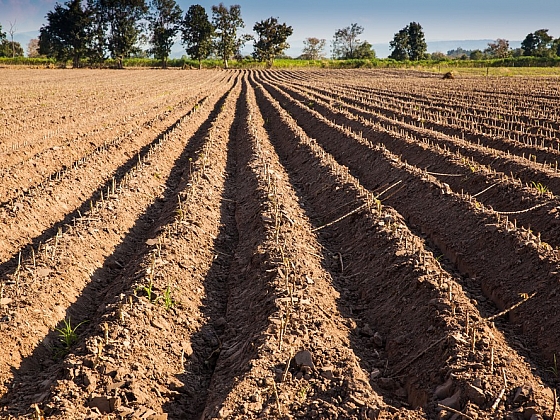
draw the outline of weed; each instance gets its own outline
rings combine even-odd
[[[308,385],[305,386],[298,390],[297,394],[299,399],[303,401],[306,400],[309,389]]]
[[[77,328],[89,321],[85,320],[74,327],[72,327],[70,318],[62,320],[64,321],[64,327],[54,329],[59,333],[60,340],[64,346],[65,350],[68,350],[73,344],[77,342],[78,337],[76,332]]]
[[[550,193],[550,189],[541,183],[539,182],[532,181],[531,184],[539,193],[539,194],[543,195],[549,193]]]
[[[165,309],[168,310],[172,308],[175,304],[171,296],[171,290],[169,285],[166,289],[162,296],[160,296],[155,300],[156,302],[160,300],[162,300]]]
[[[155,291],[153,289],[153,283],[151,279],[147,285],[142,285],[136,288],[136,292],[141,291],[145,293],[147,298],[148,298],[149,302],[155,302],[157,299]]]

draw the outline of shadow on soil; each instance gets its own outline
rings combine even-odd
[[[188,177],[189,160],[202,147],[213,120],[218,116],[228,94],[226,92],[218,101],[207,119],[190,139],[180,156],[176,159],[165,186],[164,199],[154,201],[138,219],[133,227],[116,248],[113,254],[106,258],[102,267],[95,272],[77,300],[66,311],[65,318],[75,320],[74,324],[81,320],[90,320],[82,326],[81,342],[87,337],[99,335],[100,327],[94,319],[102,316],[106,303],[117,302],[119,294],[130,290],[133,281],[132,277],[142,256],[149,250],[145,240],[155,236],[159,227],[173,218],[173,212],[177,206],[177,188],[184,182],[184,177]],[[19,368],[13,370],[13,380],[6,385],[9,390],[0,401],[0,412],[15,415],[23,415],[30,412],[30,405],[47,397],[54,382],[64,375],[64,360],[53,360],[53,345],[59,341],[59,334],[52,330],[37,346],[31,354],[23,360]],[[142,154],[147,154],[151,146],[180,123],[179,120],[142,149]],[[120,178],[137,163],[139,157],[135,156],[118,170]],[[78,215],[76,211],[48,231],[55,232],[59,226],[70,223]],[[113,269],[115,261],[131,261],[122,271]],[[46,237],[46,233],[34,239],[34,244]],[[84,212],[89,204],[88,199],[80,209]],[[91,197],[94,199],[103,186]],[[56,328],[64,326],[61,321]],[[9,263],[4,263],[4,269]]]

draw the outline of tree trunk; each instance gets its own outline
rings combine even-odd
[[[230,68],[228,66],[228,60],[226,57],[224,60],[224,68],[226,69]]]
[[[199,70],[203,69],[202,68],[202,60],[201,59],[197,60],[199,61]]]
[[[163,69],[167,69],[167,59],[166,57],[162,59],[162,67]]]

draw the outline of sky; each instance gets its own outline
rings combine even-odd
[[[396,32],[412,21],[419,22],[423,28],[430,52],[430,44],[437,45],[434,41],[507,39],[521,41],[529,33],[542,28],[547,28],[551,36],[560,37],[560,0],[342,0],[234,0],[224,5],[237,4],[241,5],[241,13],[246,25],[244,31],[251,34],[254,23],[272,16],[293,27],[294,31],[288,41],[293,47],[286,52],[290,55],[299,55],[304,40],[308,37],[324,38],[330,43],[336,30],[357,23],[365,29],[360,40],[366,40],[379,50],[377,56],[385,56],[388,51],[388,44]],[[28,39],[38,35],[39,28],[46,23],[45,14],[54,7],[56,0],[0,0],[0,23],[5,33],[10,27],[10,22],[15,23],[15,39],[26,44]],[[201,4],[211,16],[211,6],[220,2],[202,0],[196,1],[176,0],[184,12],[193,4]]]

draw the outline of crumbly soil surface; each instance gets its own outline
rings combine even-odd
[[[557,78],[443,78],[413,71],[370,70],[129,71],[1,69],[0,96],[0,419],[32,418],[75,419],[462,419],[554,420],[557,410],[559,326],[560,161],[560,98]]]

